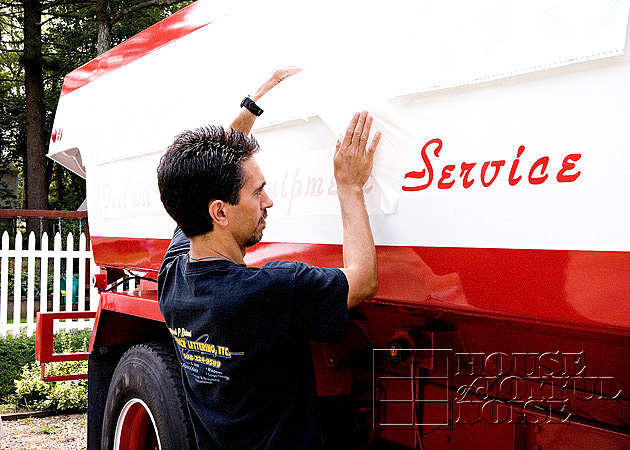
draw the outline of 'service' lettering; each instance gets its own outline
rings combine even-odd
[[[412,192],[425,190],[434,184],[436,173],[440,175],[436,185],[438,189],[446,190],[458,186],[468,189],[475,185],[487,188],[505,177],[503,168],[508,163],[504,159],[481,162],[464,161],[459,164],[447,164],[436,171],[434,165],[440,156],[444,145],[442,139],[436,138],[428,141],[421,150],[421,159],[424,166],[421,170],[407,172],[404,178],[411,181],[402,187],[403,191]],[[520,168],[521,159],[526,147],[522,145],[518,148],[515,158],[509,166],[510,170],[507,176],[507,184],[513,187],[518,185],[522,180],[526,180],[531,186],[540,185],[550,180],[550,173],[556,173],[555,180],[559,183],[568,183],[575,182],[581,174],[581,170],[576,170],[576,162],[580,161],[582,154],[574,153],[566,155],[559,167],[552,168],[550,156],[541,156],[528,168]]]

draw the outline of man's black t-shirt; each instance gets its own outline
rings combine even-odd
[[[348,313],[347,306],[348,283],[342,270],[312,267],[296,262],[275,262],[266,264],[261,268],[251,268],[225,260],[188,262],[189,242],[178,228],[165,257],[158,278],[160,308],[174,340],[182,366],[183,382],[199,449],[313,449],[321,447],[321,432],[316,411],[316,389],[308,340],[335,341],[343,338],[347,328]]]

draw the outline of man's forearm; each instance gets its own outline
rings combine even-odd
[[[240,130],[244,135],[249,135],[257,118],[257,116],[252,113],[244,107],[241,107],[240,111],[236,117],[228,127],[227,131],[229,132],[232,130]]]
[[[364,300],[375,296],[378,287],[377,261],[375,248],[368,215],[364,203],[363,191],[357,187],[338,190],[343,226],[343,252],[344,272],[346,276],[352,278],[348,299],[348,307],[354,307]]]
[[[271,75],[256,91],[250,98],[255,102],[257,102],[267,93],[283,80],[301,71],[303,69],[293,66],[284,68],[276,69]],[[245,134],[249,135],[257,118],[258,117],[244,107],[242,107],[236,117],[228,127],[227,131],[235,130],[239,130]]]
[[[365,206],[362,189],[372,171],[374,154],[381,136],[379,132],[375,133],[372,143],[367,147],[373,118],[365,111],[353,115],[342,141],[337,142],[334,159],[335,176],[341,209],[344,235],[343,246],[344,272],[349,283],[348,306],[353,307],[376,294],[378,285],[376,253],[368,216]]]
[[[228,131],[233,130],[240,130],[244,135],[249,135],[258,116],[249,111],[246,107],[242,106],[238,114],[229,126]],[[257,91],[254,95],[250,97],[256,103],[270,88],[266,87],[268,83],[264,83]]]

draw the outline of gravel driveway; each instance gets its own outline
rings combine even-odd
[[[86,431],[87,419],[86,414],[74,414],[36,418],[30,418],[8,421],[3,421],[4,429],[4,437],[0,439],[0,450],[28,450],[32,449],[43,450],[86,450]]]

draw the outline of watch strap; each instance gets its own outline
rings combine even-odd
[[[259,116],[265,111],[257,105],[256,104],[249,96],[246,96],[242,101],[240,105],[241,107],[245,107],[247,109],[253,114],[256,116]]]

